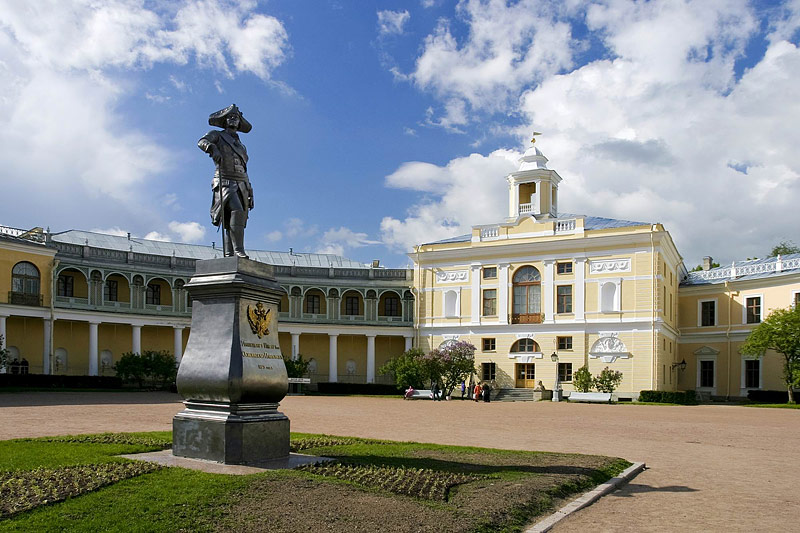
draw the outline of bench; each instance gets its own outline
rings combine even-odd
[[[610,402],[612,397],[612,393],[592,392],[582,393],[584,392],[571,392],[568,398],[570,402],[601,402],[606,403]]]
[[[403,397],[406,399],[432,399],[432,390],[424,390],[414,390],[412,395],[409,397]],[[405,396],[405,391],[404,394]]]

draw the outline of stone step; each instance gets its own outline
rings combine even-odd
[[[515,388],[513,389],[501,389],[498,393],[496,398],[493,398],[494,401],[534,401],[533,389],[521,388]]]

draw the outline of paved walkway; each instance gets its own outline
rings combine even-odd
[[[293,431],[517,449],[605,454],[648,463],[648,469],[623,488],[556,526],[556,532],[585,531],[782,531],[794,529],[800,516],[800,495],[795,491],[800,476],[800,410],[762,409],[731,406],[700,406],[694,407],[549,403],[497,403],[406,401],[395,399],[344,397],[287,397],[280,408],[290,417]],[[171,417],[182,408],[176,395],[164,393],[22,393],[0,395],[0,440],[19,437],[109,431],[171,430]]]

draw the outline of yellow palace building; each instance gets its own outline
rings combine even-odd
[[[310,360],[311,382],[382,383],[388,379],[376,371],[389,359],[414,346],[427,350],[462,339],[476,345],[477,380],[493,381],[493,389],[532,389],[540,383],[552,390],[557,378],[566,395],[573,391],[572,374],[586,364],[595,376],[606,366],[624,374],[617,396],[635,399],[642,390],[696,390],[706,397],[738,398],[751,389],[783,390],[781,357],[773,352],[758,360],[740,356],[738,346],[771,309],[800,304],[800,255],[753,260],[712,269],[709,257],[703,270],[688,273],[668,231],[660,224],[559,213],[558,188],[562,179],[534,145],[521,157],[519,169],[507,176],[508,216],[495,224],[474,226],[470,234],[416,246],[409,256],[415,265],[412,270],[366,265],[335,255],[248,251],[253,259],[274,265],[276,278],[285,291],[280,308],[280,344],[284,353]],[[190,330],[191,302],[184,287],[193,274],[196,260],[222,256],[214,247],[154,241],[73,230],[57,233],[0,226],[0,331],[12,360],[25,361],[29,373],[95,375],[113,375],[113,365],[125,351],[167,350],[180,360]]]

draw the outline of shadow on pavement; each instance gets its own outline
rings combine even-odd
[[[181,397],[175,393],[160,391],[131,392],[127,391],[111,392],[68,392],[49,391],[45,392],[16,392],[0,393],[0,407],[21,407],[75,405],[129,404],[140,404],[145,405],[178,403],[182,401]]]

